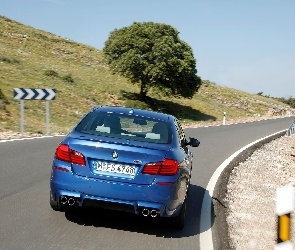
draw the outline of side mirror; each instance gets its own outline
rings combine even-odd
[[[185,140],[185,143],[183,144],[188,145],[194,147],[198,147],[200,145],[200,141],[197,139],[189,137],[189,141]]]
[[[188,141],[185,139],[183,139],[182,144],[184,146],[199,147],[200,143],[201,142],[197,139],[189,137],[189,141]]]

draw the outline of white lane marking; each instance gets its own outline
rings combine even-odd
[[[287,130],[283,130],[268,136],[264,137],[253,142],[249,144],[237,151],[228,158],[216,169],[209,182],[206,188],[202,203],[200,223],[200,249],[203,250],[214,250],[213,246],[212,233],[211,226],[212,228],[211,213],[211,208],[213,192],[217,181],[219,177],[222,172],[231,161],[242,152],[253,145],[263,140],[280,133]]]
[[[0,140],[0,143],[7,142],[15,141],[30,140],[34,139],[49,138],[56,137],[61,136],[59,137],[63,136],[67,136],[65,135],[55,135],[49,136],[51,135],[46,135],[46,136],[30,137],[18,138],[8,139]]]

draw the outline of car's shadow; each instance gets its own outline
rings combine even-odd
[[[200,225],[201,207],[203,198],[205,191],[202,187],[191,184],[188,196],[186,212],[185,226],[184,229],[180,230],[173,229],[169,224],[169,218],[158,218],[144,217],[140,215],[136,215],[129,213],[107,210],[96,208],[78,208],[69,210],[64,214],[69,221],[85,226],[102,227],[133,232],[138,232],[151,235],[156,235],[157,237],[174,238],[189,237],[200,233]],[[212,216],[212,222],[210,228],[214,222],[214,216]],[[209,228],[202,228],[203,232]],[[214,211],[210,212],[214,215]]]

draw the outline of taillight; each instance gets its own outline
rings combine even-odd
[[[71,162],[70,157],[70,153],[69,153],[70,151],[69,146],[64,144],[60,144],[56,150],[55,156],[57,159],[62,160],[67,162]]]
[[[55,156],[57,159],[71,163],[80,165],[84,166],[86,165],[85,160],[85,158],[83,154],[77,151],[70,149],[68,145],[64,144],[60,144],[56,150]]]
[[[169,159],[164,159],[164,161],[162,162],[149,163],[145,164],[145,165],[142,171],[143,174],[162,175],[174,175],[178,173],[178,170],[179,164],[177,161]]]
[[[72,163],[84,166],[86,165],[85,162],[85,158],[83,154],[79,152],[72,150],[70,150],[70,155],[71,161]]]
[[[155,163],[149,163],[145,164],[145,165],[142,171],[143,174],[148,174],[157,175],[161,166],[162,163],[161,162],[157,162]]]

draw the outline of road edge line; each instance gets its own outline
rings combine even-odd
[[[272,137],[280,134],[287,131],[283,130],[267,136],[257,140],[245,146],[233,154],[224,161],[215,171],[211,177],[205,191],[202,202],[202,207],[201,209],[199,230],[200,234],[199,243],[200,241],[200,250],[214,250],[213,244],[212,233],[212,222],[211,218],[212,200],[213,193],[217,182],[224,169],[239,155],[244,151],[249,148],[268,139]]]
[[[42,136],[30,137],[18,138],[6,139],[0,140],[0,143],[15,141],[21,141],[25,140],[40,139],[47,138],[58,137],[67,136],[65,135],[60,134],[56,135],[48,135]]]

